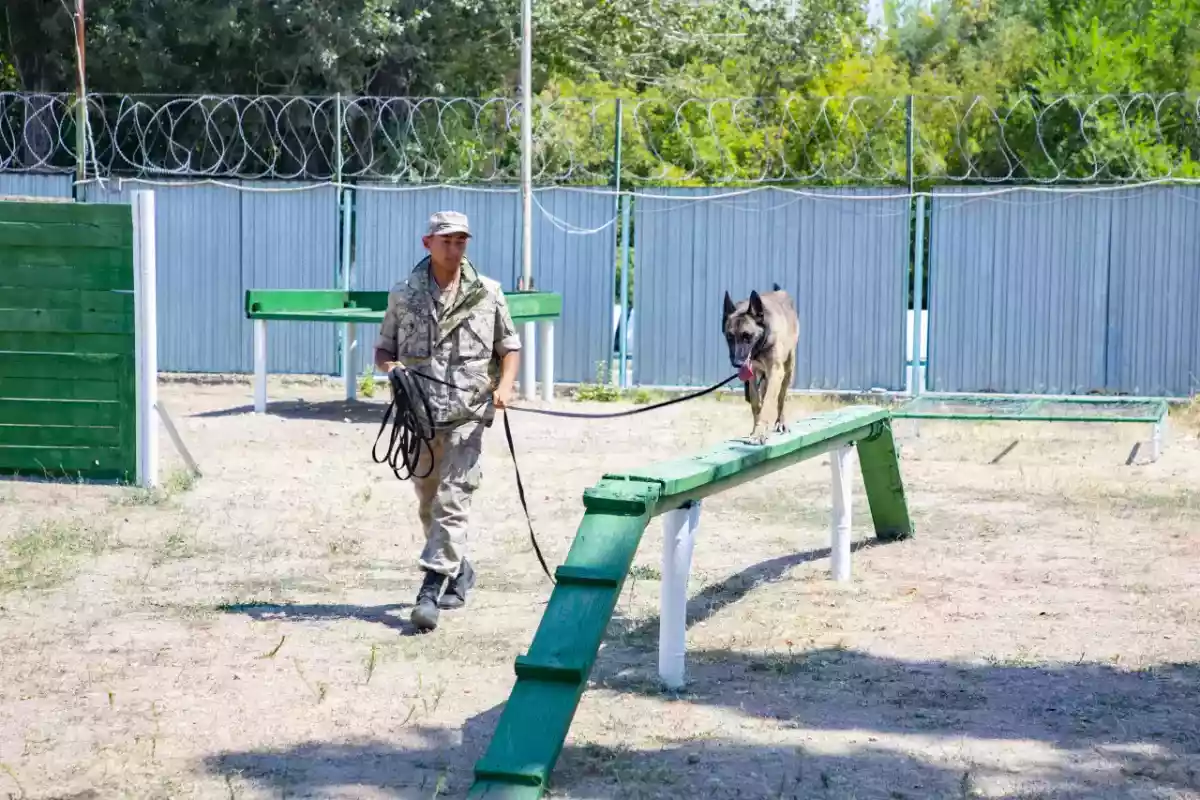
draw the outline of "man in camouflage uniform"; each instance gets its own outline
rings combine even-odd
[[[482,440],[485,428],[490,426],[496,409],[506,407],[512,395],[521,345],[499,282],[480,274],[464,255],[470,232],[466,215],[448,210],[432,215],[423,243],[429,255],[390,290],[387,309],[375,345],[375,365],[386,373],[398,365],[467,390],[463,391],[417,377],[424,388],[434,417],[435,437],[430,447],[434,464],[430,471],[429,455],[423,451],[413,475],[426,542],[418,563],[425,574],[411,618],[418,630],[435,629],[440,609],[461,608],[475,581],[475,572],[465,557],[472,495],[480,484]],[[429,471],[427,478],[415,477]]]

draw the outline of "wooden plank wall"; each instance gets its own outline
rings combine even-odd
[[[135,324],[132,210],[129,205],[0,200],[0,473],[91,480],[133,481],[136,477]]]

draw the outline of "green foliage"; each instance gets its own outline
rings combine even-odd
[[[1115,180],[1166,175],[1197,176],[1200,153],[1200,0],[895,0],[887,5],[883,31],[868,31],[861,1],[847,0],[751,4],[740,0],[559,0],[534,3],[537,173],[562,182],[603,183],[611,173],[617,97],[622,98],[622,172],[626,188],[652,184],[712,185],[751,182],[907,182],[908,97],[913,96],[913,170],[919,184],[946,178]],[[426,105],[400,114],[384,100],[357,104],[347,112],[342,149],[349,174],[369,172],[406,180],[510,179],[518,173],[520,132],[517,117],[520,0],[298,0],[201,3],[196,0],[89,0],[86,24],[88,89],[118,95],[180,94],[510,98],[493,104]],[[175,120],[127,119],[122,134],[168,123],[170,134],[117,145],[154,161],[156,147],[182,160],[180,142],[197,141],[187,163],[208,170],[209,151],[248,142],[244,163],[280,158],[277,172],[300,175],[333,168],[332,108],[317,113],[281,99],[273,107],[229,105]],[[49,0],[9,0],[0,21],[0,88],[70,93],[75,87],[72,4]],[[105,120],[121,112],[99,100]]]

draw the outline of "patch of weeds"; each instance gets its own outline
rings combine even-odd
[[[181,527],[171,532],[155,547],[152,562],[153,566],[157,567],[169,561],[189,559],[197,555],[199,551],[196,542],[194,534],[188,534]]]
[[[614,402],[621,399],[622,391],[613,385],[609,373],[609,364],[604,361],[597,363],[595,384],[582,383],[575,392],[574,396],[577,401],[584,402],[588,401],[599,402]]]
[[[359,538],[351,536],[341,536],[327,543],[330,556],[354,555],[361,553],[362,548],[362,542]]]
[[[376,383],[374,375],[374,366],[369,364],[364,370],[358,381],[358,390],[361,395],[368,398],[373,398],[376,391]]]
[[[187,469],[176,469],[169,473],[164,481],[158,486],[149,488],[137,487],[123,493],[109,502],[116,506],[156,506],[166,504],[177,496],[191,490],[196,484],[196,475]]]
[[[630,576],[635,579],[640,580],[661,580],[662,577],[661,572],[658,568],[647,565],[634,565],[630,571]]]
[[[5,543],[5,555],[0,564],[0,593],[18,590],[32,590],[52,588],[60,584],[71,574],[79,559],[86,556],[97,556],[111,548],[111,529],[92,525],[81,520],[44,521],[34,526],[22,526],[17,535]]]
[[[1038,659],[1026,647],[1020,647],[1015,654],[1008,656],[989,655],[985,657],[985,661],[989,666],[998,667],[1031,667],[1040,665],[1043,662]]]
[[[665,393],[640,387],[627,391],[627,397],[630,402],[636,405],[645,405],[664,401],[667,396]]]

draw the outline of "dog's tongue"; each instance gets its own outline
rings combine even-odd
[[[740,367],[738,374],[740,380],[748,382],[754,380],[754,375],[753,370],[748,361]]]

